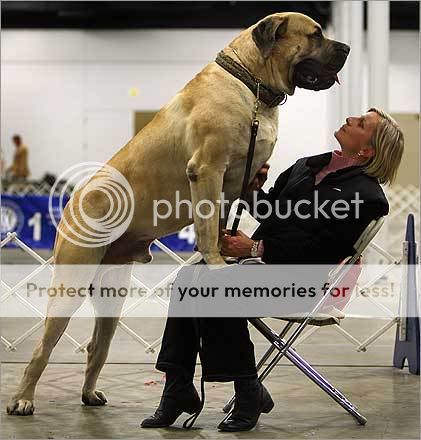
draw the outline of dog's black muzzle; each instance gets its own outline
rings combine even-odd
[[[337,73],[343,68],[351,48],[347,45],[339,42],[333,42],[333,55],[327,63],[323,63],[314,58],[307,58],[297,63],[294,69],[293,80],[294,84],[298,87],[316,91],[330,88],[338,80]]]

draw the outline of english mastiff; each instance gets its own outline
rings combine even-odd
[[[110,198],[101,191],[93,190],[83,195],[83,188],[78,190],[67,205],[58,229],[54,250],[55,268],[51,285],[86,286],[98,282],[101,263],[121,265],[120,269],[100,275],[101,279],[107,276],[114,282],[129,283],[132,261],[148,262],[152,259],[149,248],[154,239],[180,230],[194,221],[198,248],[208,264],[220,265],[225,263],[219,252],[218,240],[221,224],[219,212],[208,203],[202,205],[202,211],[194,208],[204,200],[210,201],[217,207],[222,191],[226,200],[233,201],[239,196],[250,137],[250,126],[259,82],[261,100],[258,117],[260,123],[251,172],[251,177],[268,160],[276,143],[278,126],[278,105],[286,95],[293,95],[296,87],[314,90],[329,89],[337,79],[337,73],[343,67],[350,49],[347,45],[325,37],[319,24],[307,16],[297,13],[278,13],[266,17],[242,32],[219,54],[217,60],[209,63],[164,107],[158,112],[152,121],[106,163],[123,175],[132,189],[134,197],[133,216],[125,228],[102,245],[88,246],[83,237],[94,232],[84,214],[97,219],[105,216],[110,208]],[[84,300],[54,296],[49,301],[44,334],[34,351],[32,359],[26,368],[17,392],[8,403],[7,413],[17,415],[31,415],[34,410],[33,402],[36,384],[47,364],[52,350],[64,332],[71,316]],[[123,299],[114,305],[112,317],[97,317],[92,338],[87,348],[88,354],[82,400],[85,405],[102,405],[106,403],[105,395],[96,388],[97,379],[107,357],[109,346],[118,322]],[[154,223],[154,209],[158,200],[165,200],[174,206],[178,190],[179,200],[190,200],[194,209],[189,211],[186,206]],[[60,265],[79,265],[92,265],[97,271],[69,275]],[[66,312],[57,317],[53,312],[58,309]],[[100,302],[93,297],[94,307],[101,307]]]

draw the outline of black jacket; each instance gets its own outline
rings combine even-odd
[[[381,187],[376,179],[366,174],[361,166],[348,167],[329,174],[317,185],[315,185],[315,175],[331,161],[332,152],[300,159],[291,167],[281,174],[269,192],[259,191],[257,200],[267,200],[273,208],[277,203],[279,212],[286,217],[280,219],[275,211],[266,219],[260,218],[268,212],[262,204],[256,205],[257,217],[261,224],[254,234],[253,239],[262,239],[264,244],[263,262],[275,264],[336,264],[353,252],[353,245],[369,222],[388,213],[389,205]],[[337,208],[347,203],[353,209],[340,211],[341,219],[334,218],[332,206],[336,200],[344,200],[335,204]],[[355,202],[351,203],[358,196],[362,202],[357,211]],[[316,206],[323,207],[324,214],[320,211],[315,211]],[[293,211],[294,206],[301,201],[297,211]],[[291,206],[291,214],[287,216],[288,206]]]

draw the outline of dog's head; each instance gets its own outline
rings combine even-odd
[[[287,94],[293,94],[296,86],[312,90],[321,90],[330,88],[337,79],[337,74],[344,65],[350,50],[349,46],[340,42],[325,38],[319,24],[306,15],[295,13],[278,13],[269,16],[258,22],[251,30],[253,40],[260,52],[266,65],[270,65],[270,69],[274,75],[279,75]]]

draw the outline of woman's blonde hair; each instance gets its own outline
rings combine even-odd
[[[375,154],[370,160],[365,168],[365,172],[370,175],[377,178],[381,184],[393,184],[402,158],[404,147],[404,136],[396,121],[390,115],[383,111],[373,107],[368,110],[368,112],[375,112],[380,116],[380,120],[372,137],[371,141]]]

